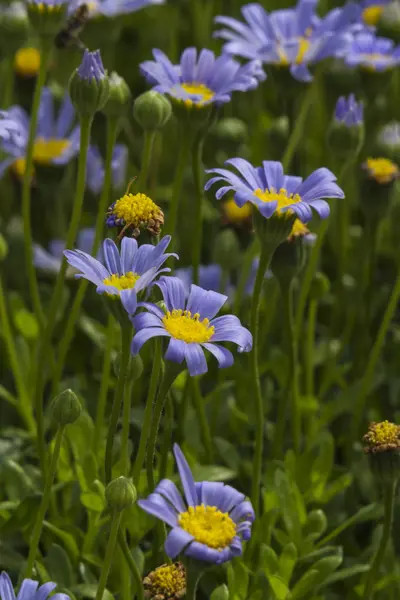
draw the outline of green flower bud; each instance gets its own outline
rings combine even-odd
[[[228,272],[235,268],[240,264],[241,256],[241,252],[239,242],[235,232],[231,229],[224,229],[216,237],[214,246],[213,257],[213,261],[218,264],[220,264],[223,270]]]
[[[79,400],[75,393],[72,390],[68,389],[60,393],[53,401],[53,407],[52,414],[54,419],[61,427],[75,422],[81,414],[82,408]]]
[[[110,86],[109,79],[104,69],[99,51],[91,52],[86,50],[81,64],[75,71],[71,77],[69,85],[69,91],[72,102],[80,117],[93,117],[96,112],[101,110],[105,105],[109,96]]]
[[[325,296],[329,292],[330,288],[330,282],[326,275],[320,272],[316,272],[314,276],[311,284],[310,291],[310,297],[315,300],[319,300]]]
[[[42,2],[37,3],[28,0],[27,5],[27,10],[32,29],[42,38],[54,38],[65,22],[68,3],[67,1],[62,3]]]
[[[304,535],[311,535],[314,537],[318,537],[324,533],[327,528],[328,524],[327,518],[324,512],[321,509],[317,509],[310,512],[307,517],[307,520],[304,527]]]
[[[134,118],[145,131],[156,131],[163,128],[170,118],[172,113],[172,109],[171,104],[167,97],[155,91],[148,91],[137,97],[134,102],[133,111]]]
[[[130,358],[127,375],[127,379],[130,381],[134,381],[140,378],[143,372],[144,366],[141,358],[138,354],[137,356],[130,356]],[[115,359],[113,364],[115,376],[118,378],[119,374],[121,355],[119,354]]]
[[[223,141],[227,141],[239,144],[245,141],[248,135],[248,128],[247,124],[243,121],[237,118],[224,118],[219,121],[212,129],[211,133]]]
[[[124,79],[115,72],[113,71],[109,77],[109,97],[102,111],[107,117],[114,118],[119,118],[127,114],[130,106],[131,98],[131,93],[129,88]]]
[[[27,13],[25,7],[20,3],[15,2],[8,7],[3,8],[0,14],[0,48],[5,56],[11,56],[22,46],[23,46],[28,36],[29,28],[29,23]]]
[[[7,256],[8,252],[8,244],[6,240],[2,234],[0,234],[0,262],[4,261]]]
[[[136,488],[130,480],[125,477],[122,476],[110,482],[107,487],[105,493],[107,503],[110,509],[117,512],[120,512],[133,505],[136,500],[137,496]]]

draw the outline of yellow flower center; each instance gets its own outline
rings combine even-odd
[[[181,88],[187,93],[195,95],[200,96],[200,100],[187,99],[183,101],[188,107],[192,107],[193,105],[199,107],[203,106],[205,103],[210,101],[214,97],[215,93],[205,85],[201,83],[185,83],[181,84]]]
[[[14,68],[16,72],[24,77],[32,77],[36,75],[39,70],[41,57],[38,49],[33,47],[27,47],[25,48],[20,48],[16,53],[14,59]]]
[[[387,68],[393,67],[393,62],[391,56],[383,54],[377,53],[365,53],[361,55],[367,63],[370,61],[375,62],[381,62],[380,67],[384,63],[386,63],[384,70],[389,69]],[[361,64],[361,66],[364,70],[371,71],[375,71],[377,67],[373,64],[369,63],[369,64]]]
[[[390,182],[398,176],[400,172],[398,167],[395,163],[388,159],[384,158],[368,158],[366,162],[366,167],[369,173],[377,182],[381,184],[385,184]]]
[[[17,158],[13,163],[11,167],[16,176],[21,180],[24,176],[26,168],[26,162],[25,158]]]
[[[113,274],[109,277],[103,280],[103,284],[107,286],[113,286],[120,290],[132,289],[137,281],[141,276],[133,272],[128,272],[123,275]]]
[[[298,65],[303,63],[305,55],[309,49],[311,44],[310,40],[305,37],[299,37],[298,40],[299,46],[297,55],[294,62]],[[283,66],[289,66],[290,62],[282,46],[278,45],[279,64]]]
[[[172,598],[179,597],[184,594],[186,586],[186,581],[184,567],[179,563],[174,563],[176,564],[163,565],[151,572],[144,580],[145,589],[151,593],[151,597],[163,597]]]
[[[165,315],[162,320],[166,330],[170,333],[173,338],[185,341],[187,343],[207,343],[214,334],[214,327],[209,325],[209,320],[207,319],[200,320],[200,315],[197,313],[192,315],[190,311],[174,310]]]
[[[286,207],[296,203],[301,202],[301,197],[297,194],[288,194],[286,190],[282,187],[279,192],[272,188],[264,191],[260,189],[254,190],[254,195],[264,202],[272,202],[276,201],[278,204],[276,211],[276,213],[280,216],[288,217],[292,215],[294,211],[290,210],[283,211],[282,209],[286,208]]]
[[[223,211],[227,220],[231,223],[241,223],[249,219],[252,213],[252,207],[251,203],[246,203],[241,207],[238,206],[233,198],[232,198],[223,203]]]
[[[63,3],[59,4],[50,5],[43,2],[36,4],[32,2],[29,2],[29,8],[35,10],[40,13],[46,13],[60,12],[64,10],[65,9],[65,5]]]
[[[384,8],[382,5],[372,5],[366,8],[365,8],[362,14],[362,18],[367,25],[374,26],[377,24],[383,12]]]
[[[212,506],[207,506],[203,505],[191,507],[189,507],[187,512],[180,514],[178,518],[179,524],[182,528],[193,536],[197,542],[202,543],[212,548],[221,550],[229,546],[236,534],[236,528],[235,524],[228,513],[224,513]]]
[[[294,222],[289,238],[300,237],[307,236],[310,232],[308,228],[300,219],[296,219]]]
[[[34,143],[33,158],[34,163],[41,165],[50,165],[54,159],[59,157],[68,149],[70,142],[64,139],[53,139],[37,138]],[[17,158],[13,163],[12,168],[14,172],[19,178],[23,178],[26,168],[26,161],[25,157]]]
[[[390,449],[400,449],[400,426],[386,420],[382,422],[370,424],[368,432],[364,437],[364,441],[373,452],[384,451]]]
[[[111,213],[119,219],[122,219],[126,224],[136,228],[143,224],[147,224],[151,221],[163,221],[163,214],[159,206],[158,206],[148,197],[144,193],[139,193],[134,195],[129,193],[117,200],[111,210]]]

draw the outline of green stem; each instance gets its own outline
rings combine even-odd
[[[161,345],[160,340],[155,339],[155,344],[153,365],[150,380],[148,394],[145,407],[144,418],[140,438],[139,445],[132,471],[132,478],[134,484],[137,488],[139,483],[141,470],[145,460],[147,443],[152,422],[153,408],[154,399],[155,399],[161,366]]]
[[[257,253],[258,247],[258,240],[255,236],[252,242],[247,249],[245,253],[243,262],[240,271],[239,275],[239,279],[235,296],[234,306],[233,310],[233,314],[239,315],[244,293],[248,279],[250,274],[253,261]]]
[[[165,408],[165,413],[163,433],[163,437],[160,455],[160,465],[159,470],[160,476],[160,480],[165,478],[167,473],[169,452],[170,452],[171,446],[172,435],[174,424],[174,411],[173,398],[171,397],[169,402],[166,403]]]
[[[5,61],[5,76],[3,86],[3,91],[2,108],[5,109],[11,106],[12,104],[14,92],[15,75],[14,66],[14,55],[6,58]]]
[[[315,336],[316,322],[318,307],[318,302],[316,299],[312,299],[310,303],[308,315],[307,331],[305,349],[305,384],[306,396],[314,396],[314,350]]]
[[[16,347],[14,341],[14,336],[9,318],[6,300],[1,277],[0,278],[0,321],[2,328],[2,334],[5,342],[9,357],[11,368],[15,382],[15,384],[18,394],[18,401],[17,408],[30,434],[34,435],[36,431],[35,421],[33,417],[30,399],[30,396],[28,395]]]
[[[141,575],[137,565],[133,558],[124,534],[121,529],[118,534],[118,541],[123,554],[132,575],[136,588],[135,590],[138,600],[144,600],[144,593]]]
[[[143,191],[147,189],[148,178],[152,155],[153,148],[156,132],[154,131],[145,131],[144,138],[144,144],[143,148],[141,168],[139,182],[140,190]]]
[[[173,236],[175,232],[178,214],[179,204],[183,185],[185,170],[192,143],[192,139],[191,132],[185,130],[184,126],[182,123],[180,130],[179,155],[178,153],[177,163],[172,191],[172,196],[170,204],[168,216],[164,230],[165,234]]]
[[[170,388],[177,374],[176,364],[170,362],[165,369],[164,376],[161,383],[154,408],[153,416],[149,436],[149,441],[148,445],[146,467],[148,488],[149,492],[153,491],[155,484],[154,472],[153,471],[157,439],[163,408]]]
[[[96,456],[99,454],[102,434],[104,423],[104,418],[106,405],[110,382],[111,361],[114,338],[114,331],[115,325],[113,316],[109,315],[106,333],[106,346],[103,359],[103,365],[102,372],[96,415],[94,437],[94,452]]]
[[[108,119],[107,124],[107,144],[104,171],[104,181],[99,203],[95,227],[95,233],[91,252],[92,256],[96,256],[103,235],[104,227],[104,221],[112,183],[112,164],[113,152],[117,137],[119,124],[117,119]],[[59,383],[61,379],[66,358],[74,333],[77,321],[88,284],[88,280],[82,280],[79,285],[74,301],[65,326],[58,352],[58,359],[52,386],[52,391],[54,396],[58,391]]]
[[[186,600],[196,600],[197,594],[197,590],[200,579],[202,575],[202,571],[199,570],[199,566],[195,564],[194,560],[187,560],[185,565],[186,573],[186,594],[185,596]]]
[[[389,300],[374,343],[370,353],[361,383],[360,391],[356,400],[352,422],[353,423],[352,434],[348,440],[352,443],[357,438],[365,408],[368,392],[371,386],[377,362],[379,358],[385,339],[388,330],[392,319],[397,307],[400,296],[400,268],[399,266],[396,282]]]
[[[205,450],[206,458],[208,464],[213,464],[213,446],[211,433],[205,410],[203,399],[201,393],[198,378],[191,378],[193,403],[194,407],[200,427],[202,442]]]
[[[275,247],[264,246],[261,250],[261,254],[254,287],[251,309],[251,331],[253,335],[253,349],[250,356],[251,360],[251,370],[254,387],[256,428],[255,451],[253,465],[252,491],[251,495],[252,503],[257,516],[259,513],[259,508],[260,492],[262,472],[263,449],[264,433],[264,409],[259,369],[259,320],[261,301],[261,294],[264,281],[265,273],[269,266]]]
[[[390,538],[393,521],[393,517],[396,492],[397,480],[385,484],[383,491],[384,497],[384,520],[382,536],[380,541],[379,546],[368,573],[364,590],[364,595],[363,600],[372,600],[374,593],[375,581],[377,577],[382,560],[383,560],[387,544]]]
[[[192,245],[192,254],[193,282],[198,286],[199,276],[199,269],[201,257],[202,239],[202,219],[203,189],[204,189],[203,178],[204,168],[202,164],[202,159],[205,136],[201,132],[194,143],[192,161],[192,168],[195,191],[194,230],[193,228]]]
[[[43,45],[41,49],[41,58],[39,71],[37,76],[34,94],[32,103],[28,139],[26,149],[25,161],[26,161],[22,187],[22,214],[24,233],[24,239],[25,259],[29,285],[29,289],[35,314],[42,329],[45,322],[36,275],[36,271],[33,258],[33,241],[31,219],[31,184],[33,169],[33,160],[34,148],[40,103],[42,90],[45,82],[48,62],[50,60],[51,48]]]
[[[106,483],[110,482],[112,478],[112,462],[114,441],[117,429],[118,421],[120,415],[122,402],[124,393],[128,371],[130,356],[130,347],[132,336],[132,332],[131,328],[123,327],[121,329],[121,351],[119,363],[119,371],[118,378],[109,427],[106,444],[105,463],[105,473]]]
[[[62,300],[65,276],[67,268],[67,262],[64,258],[58,273],[50,305],[48,319],[39,353],[37,373],[37,378],[35,394],[35,403],[38,439],[38,449],[41,467],[44,473],[46,467],[45,462],[45,450],[43,404],[43,392],[46,366],[53,332],[56,322],[57,316]],[[80,145],[80,151],[78,165],[78,171],[76,188],[71,220],[67,236],[66,245],[67,249],[72,248],[78,232],[80,221],[85,190],[87,155],[90,139],[90,133],[93,118],[84,116],[81,120]]]
[[[121,474],[128,477],[130,469],[129,442],[130,421],[133,381],[127,381],[125,388],[123,410],[122,432],[121,437]]]
[[[115,512],[112,517],[111,525],[108,542],[106,548],[106,552],[100,577],[95,600],[102,600],[103,596],[106,586],[110,569],[113,561],[115,548],[116,543],[121,519],[121,512]]]
[[[52,486],[55,476],[65,427],[63,426],[58,429],[55,440],[55,444],[48,473],[46,479],[43,495],[41,501],[36,517],[34,528],[31,537],[29,552],[24,578],[31,578],[33,568],[37,553],[44,520],[49,504]]]

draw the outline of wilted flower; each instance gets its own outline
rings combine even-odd
[[[340,123],[342,123],[348,127],[352,127],[357,126],[363,123],[363,103],[356,101],[354,94],[350,94],[348,98],[343,96],[339,98],[336,104],[335,113],[335,120]]]
[[[212,50],[202,49],[198,57],[196,48],[188,48],[183,51],[179,65],[173,65],[165,54],[157,49],[153,50],[154,61],[146,61],[140,64],[141,71],[158,92],[169,95],[175,100],[184,102],[186,106],[201,108],[211,104],[222,104],[230,101],[232,92],[237,91],[246,91],[256,88],[265,77],[260,61],[252,61],[243,66],[225,54],[216,58]]]
[[[142,229],[149,231],[153,235],[159,235],[164,221],[164,214],[159,206],[154,203],[149,197],[142,193],[133,194],[127,193],[109,207],[106,218],[106,223],[109,228],[116,227],[121,230],[119,236],[130,235],[134,237],[138,237]]]
[[[114,17],[123,14],[127,14],[131,12],[134,12],[152,5],[163,4],[166,0],[91,0],[87,3],[89,7],[89,15],[91,19],[99,16]],[[70,7],[69,12],[72,13],[76,10],[79,5],[83,4],[83,0],[73,0]]]
[[[51,241],[49,245],[48,251],[38,244],[34,244],[33,248],[34,256],[34,263],[36,267],[42,270],[56,275],[60,270],[63,258],[63,252],[65,249],[65,241],[56,239]],[[90,253],[93,245],[95,234],[95,230],[92,228],[81,229],[77,237],[77,248],[83,252]],[[66,277],[72,277],[76,274],[76,269],[68,269]],[[102,253],[99,251],[98,256],[99,260],[101,260]]]
[[[215,342],[232,342],[239,346],[239,352],[249,352],[252,347],[252,335],[247,329],[243,327],[236,316],[228,315],[214,318],[226,301],[228,296],[212,291],[207,291],[193,284],[188,298],[186,301],[185,288],[181,280],[176,277],[162,277],[157,284],[162,292],[166,308],[166,312],[156,305],[146,304],[147,312],[143,312],[133,317],[133,323],[136,333],[132,342],[132,355],[139,353],[144,343],[151,338],[160,336],[171,338],[164,358],[178,364],[186,360],[187,367],[191,376],[199,375],[207,372],[207,364],[203,348],[214,354],[221,368],[226,368],[232,366],[234,360],[231,352]]]
[[[392,423],[386,420],[382,422],[374,422],[369,425],[367,434],[363,436],[364,446],[364,452],[369,456],[371,467],[378,479],[385,483],[392,483],[398,480],[400,473],[400,425]]]
[[[3,572],[0,575],[0,597],[4,600],[46,600],[56,587],[57,583],[48,582],[39,587],[39,582],[29,579],[24,579],[21,584],[18,594],[15,595],[11,580],[7,573]],[[51,596],[53,600],[69,600],[69,597],[65,594],[61,593],[57,593]]]
[[[172,564],[165,564],[157,568],[146,576],[143,581],[145,598],[149,600],[179,600],[185,596],[186,592],[186,578],[185,569],[182,563],[177,562]]]
[[[400,177],[400,170],[397,164],[390,160],[386,158],[367,158],[363,166],[369,178],[374,180],[380,184],[387,184]]]
[[[69,162],[78,152],[80,141],[80,131],[79,126],[73,127],[75,112],[68,95],[64,96],[57,118],[54,118],[54,100],[50,88],[44,88],[42,93],[39,110],[38,123],[33,153],[34,164],[38,166],[63,165]],[[19,177],[24,177],[26,163],[25,156],[29,133],[30,120],[25,110],[18,106],[14,106],[5,111],[0,111],[0,131],[1,149],[9,156],[0,163],[0,176],[10,165]]]
[[[393,40],[387,38],[377,37],[373,32],[363,32],[356,35],[352,41],[346,53],[343,57],[344,61],[347,66],[354,67],[359,66],[365,69],[373,71],[385,71],[393,68],[400,64],[400,46],[395,47]]]
[[[99,195],[102,189],[104,182],[104,161],[98,147],[91,145],[88,150],[87,161],[86,184],[89,190],[94,194]],[[126,181],[126,177],[128,158],[128,148],[122,144],[116,144],[114,147],[111,165],[112,173],[112,184],[114,189],[118,190],[122,188]]]
[[[255,518],[253,507],[243,494],[231,487],[220,482],[195,482],[189,466],[179,446],[174,444],[174,453],[186,501],[184,502],[174,483],[167,479],[163,479],[147,499],[138,501],[138,505],[148,513],[165,522],[172,528],[165,543],[165,551],[170,558],[174,558],[182,552],[187,556],[203,562],[220,564],[242,554],[242,541],[250,540],[252,524]]]
[[[40,52],[37,48],[33,47],[24,47],[17,50],[14,59],[14,69],[17,74],[23,77],[27,78],[36,76],[38,72],[40,67],[41,57]]]

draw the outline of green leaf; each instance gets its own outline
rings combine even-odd
[[[105,502],[103,497],[94,492],[88,491],[82,493],[80,497],[82,505],[89,510],[100,513],[104,510],[105,506]]]
[[[0,385],[0,398],[3,399],[13,406],[18,406],[18,402],[16,398],[2,385]]]
[[[228,582],[229,592],[232,598],[236,598],[241,600],[245,600],[247,596],[248,585],[249,579],[249,572],[246,566],[239,560],[233,560],[229,565],[227,569],[228,577]]]
[[[224,584],[216,588],[212,593],[210,597],[210,600],[229,600],[230,597],[228,587]]]
[[[352,484],[353,480],[353,476],[351,473],[347,473],[336,479],[336,480],[332,483],[326,487],[323,493],[320,498],[321,502],[327,503],[334,497],[344,491]]]
[[[17,552],[11,547],[0,541],[0,547],[1,567],[4,569],[19,571],[25,560],[25,557]]]
[[[26,338],[30,340],[34,340],[37,339],[39,332],[39,326],[35,316],[30,312],[24,308],[21,308],[13,314],[14,323],[19,332]]]
[[[2,526],[1,531],[2,537],[11,533],[23,531],[33,526],[42,496],[41,494],[35,494],[28,496],[17,506],[10,519]]]
[[[342,552],[338,551],[336,556],[332,556],[323,558],[318,561],[313,565],[313,569],[317,570],[319,574],[317,581],[317,584],[322,584],[341,564],[343,560]]]
[[[52,544],[46,557],[44,563],[50,576],[52,581],[56,581],[58,585],[65,587],[70,587],[74,582],[74,576],[72,566],[68,556],[64,549],[57,544]]]
[[[269,583],[277,600],[285,600],[289,594],[289,590],[286,584],[281,577],[274,575],[269,575],[268,578]]]
[[[362,574],[370,570],[370,565],[366,564],[358,564],[351,567],[340,570],[326,578],[321,587],[325,587],[333,584],[339,581],[342,581],[350,577]]]
[[[289,584],[292,574],[294,568],[297,560],[298,554],[296,546],[291,542],[283,548],[283,550],[279,558],[279,574],[287,584]]]
[[[196,481],[222,481],[220,482],[228,481],[234,479],[237,475],[237,473],[231,469],[226,468],[222,466],[216,465],[204,466],[200,465],[196,465],[193,469],[193,476]]]
[[[262,544],[260,548],[260,560],[261,566],[266,575],[273,575],[278,572],[279,568],[278,558],[274,550],[269,546]]]
[[[72,534],[66,532],[47,521],[43,521],[43,527],[49,531],[61,541],[62,541],[66,551],[68,552],[69,556],[74,563],[77,564],[79,557],[79,549],[75,540]]]
[[[312,569],[307,571],[296,584],[292,591],[291,600],[298,600],[305,597],[314,587],[317,580],[318,580],[319,574],[317,570]]]
[[[91,600],[95,600],[97,592],[97,588],[98,588],[97,584],[81,584],[75,586],[71,588],[72,592],[78,596],[88,598]],[[106,589],[103,595],[102,600],[114,600],[112,594]]]
[[[334,461],[334,440],[331,434],[326,432],[321,438],[321,442],[319,448],[319,453],[313,464],[311,474],[311,483],[314,499],[319,500],[323,495],[326,483],[330,479]]]
[[[336,537],[345,530],[349,527],[359,523],[371,520],[376,520],[382,515],[382,508],[378,504],[374,503],[360,509],[357,513],[345,521],[339,526],[321,540],[318,543],[316,547],[318,548],[324,545]]]

